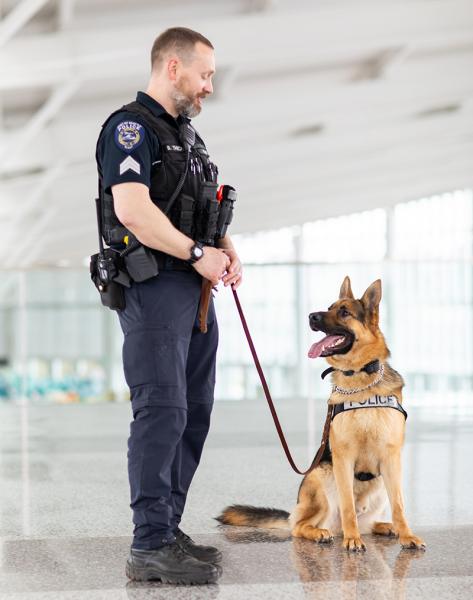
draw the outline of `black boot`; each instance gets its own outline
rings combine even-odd
[[[179,529],[178,529],[173,533],[176,537],[176,541],[183,550],[193,557],[201,561],[209,563],[219,563],[222,559],[222,553],[216,548],[212,546],[197,545],[191,538]]]
[[[182,550],[178,543],[175,541],[156,550],[145,550],[130,548],[130,554],[126,566],[126,576],[132,580],[139,581],[159,580],[164,583],[177,584],[198,584],[215,583],[223,572],[220,566],[202,562]]]

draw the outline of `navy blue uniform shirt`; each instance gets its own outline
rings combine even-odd
[[[103,187],[105,191],[110,191],[110,187],[117,184],[127,182],[138,182],[150,187],[150,176],[152,164],[159,160],[159,139],[139,115],[125,111],[113,116],[105,127],[98,149],[98,155],[103,175]],[[140,91],[135,99],[151,110],[154,115],[158,116],[166,112],[162,105],[147,94]]]

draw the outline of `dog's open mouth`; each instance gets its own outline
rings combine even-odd
[[[325,357],[336,354],[346,354],[351,348],[354,341],[354,337],[352,333],[347,331],[342,334],[331,334],[327,335],[321,340],[313,344],[309,350],[308,354],[309,358]]]

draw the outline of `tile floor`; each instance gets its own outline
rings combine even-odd
[[[426,552],[401,550],[396,540],[365,536],[367,553],[351,556],[341,549],[339,537],[332,545],[317,545],[305,540],[291,539],[286,532],[222,527],[213,519],[226,504],[237,502],[291,509],[301,478],[290,470],[278,441],[267,407],[262,400],[254,402],[217,402],[214,409],[212,429],[191,489],[182,528],[198,542],[213,544],[224,550],[224,574],[217,585],[190,587],[165,586],[158,583],[130,583],[123,572],[131,537],[131,521],[126,462],[126,447],[130,418],[130,404],[38,406],[0,405],[0,600],[171,599],[331,598],[460,600],[473,598],[473,557],[470,540],[473,535],[473,412],[467,407],[408,408],[407,439],[404,451],[404,482],[407,512],[412,528],[428,542]],[[287,437],[299,466],[306,466],[320,435],[325,409],[322,402],[309,409],[302,400],[278,403]],[[308,439],[307,415],[315,412],[317,440]]]

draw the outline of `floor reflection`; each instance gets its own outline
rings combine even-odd
[[[255,582],[261,580],[263,572],[273,568],[275,553],[286,555],[284,575],[279,582],[273,577],[275,597],[285,597],[275,592],[278,588],[282,591],[288,582],[299,589],[298,597],[319,600],[323,591],[326,600],[352,600],[356,598],[366,598],[366,583],[373,584],[371,591],[378,597],[394,600],[406,600],[406,582],[409,578],[411,564],[415,561],[421,561],[427,556],[426,552],[418,550],[402,550],[395,539],[380,538],[373,536],[364,536],[368,552],[360,554],[348,553],[341,548],[341,538],[336,538],[333,544],[317,544],[308,540],[291,537],[289,533],[281,530],[256,530],[221,527],[222,537],[225,541],[227,564],[220,584],[207,586],[193,586],[192,590],[153,582],[144,583],[128,582],[125,587],[127,597],[134,600],[195,599],[210,599],[220,597],[245,598],[245,590],[241,588],[228,596],[229,589],[251,583],[250,572],[256,571],[258,575]],[[232,548],[251,547],[260,544],[257,563],[248,555],[242,572],[240,564],[232,570],[232,562],[238,562],[237,555],[232,553]]]
[[[225,539],[232,544],[246,544],[263,543],[268,544],[266,551],[268,559],[275,550],[270,545],[280,542],[288,543],[289,559],[287,570],[294,570],[302,584],[339,581],[341,583],[338,598],[352,598],[357,586],[343,586],[343,582],[361,582],[374,579],[383,581],[383,588],[392,600],[405,600],[405,581],[409,574],[412,561],[422,560],[427,554],[422,550],[405,550],[400,547],[397,539],[378,536],[363,536],[367,549],[366,553],[355,554],[346,552],[341,546],[341,538],[337,536],[332,544],[318,544],[306,539],[293,538],[287,530],[242,529],[222,527]],[[320,590],[304,589],[306,598],[320,598]],[[262,549],[260,559],[264,562],[264,550]]]
[[[364,536],[367,549],[367,553],[351,553],[321,544],[316,545],[308,540],[298,539],[293,540],[291,555],[293,565],[302,583],[328,581],[339,581],[340,585],[338,598],[342,600],[351,599],[363,582],[369,579],[378,579],[383,580],[383,589],[391,600],[405,600],[405,581],[409,573],[411,562],[415,560],[422,560],[425,556],[425,551],[419,550],[407,550],[399,549],[393,563],[387,552],[400,547],[395,539],[372,539],[368,536]],[[320,598],[319,593],[306,588],[305,598]],[[355,585],[344,586],[343,582],[355,582]],[[336,539],[333,544],[341,541]]]
[[[154,582],[142,583],[129,581],[125,587],[127,598],[131,600],[169,600],[212,600],[220,595],[221,589],[218,584],[187,587],[189,586],[183,586],[163,585],[158,582]]]

